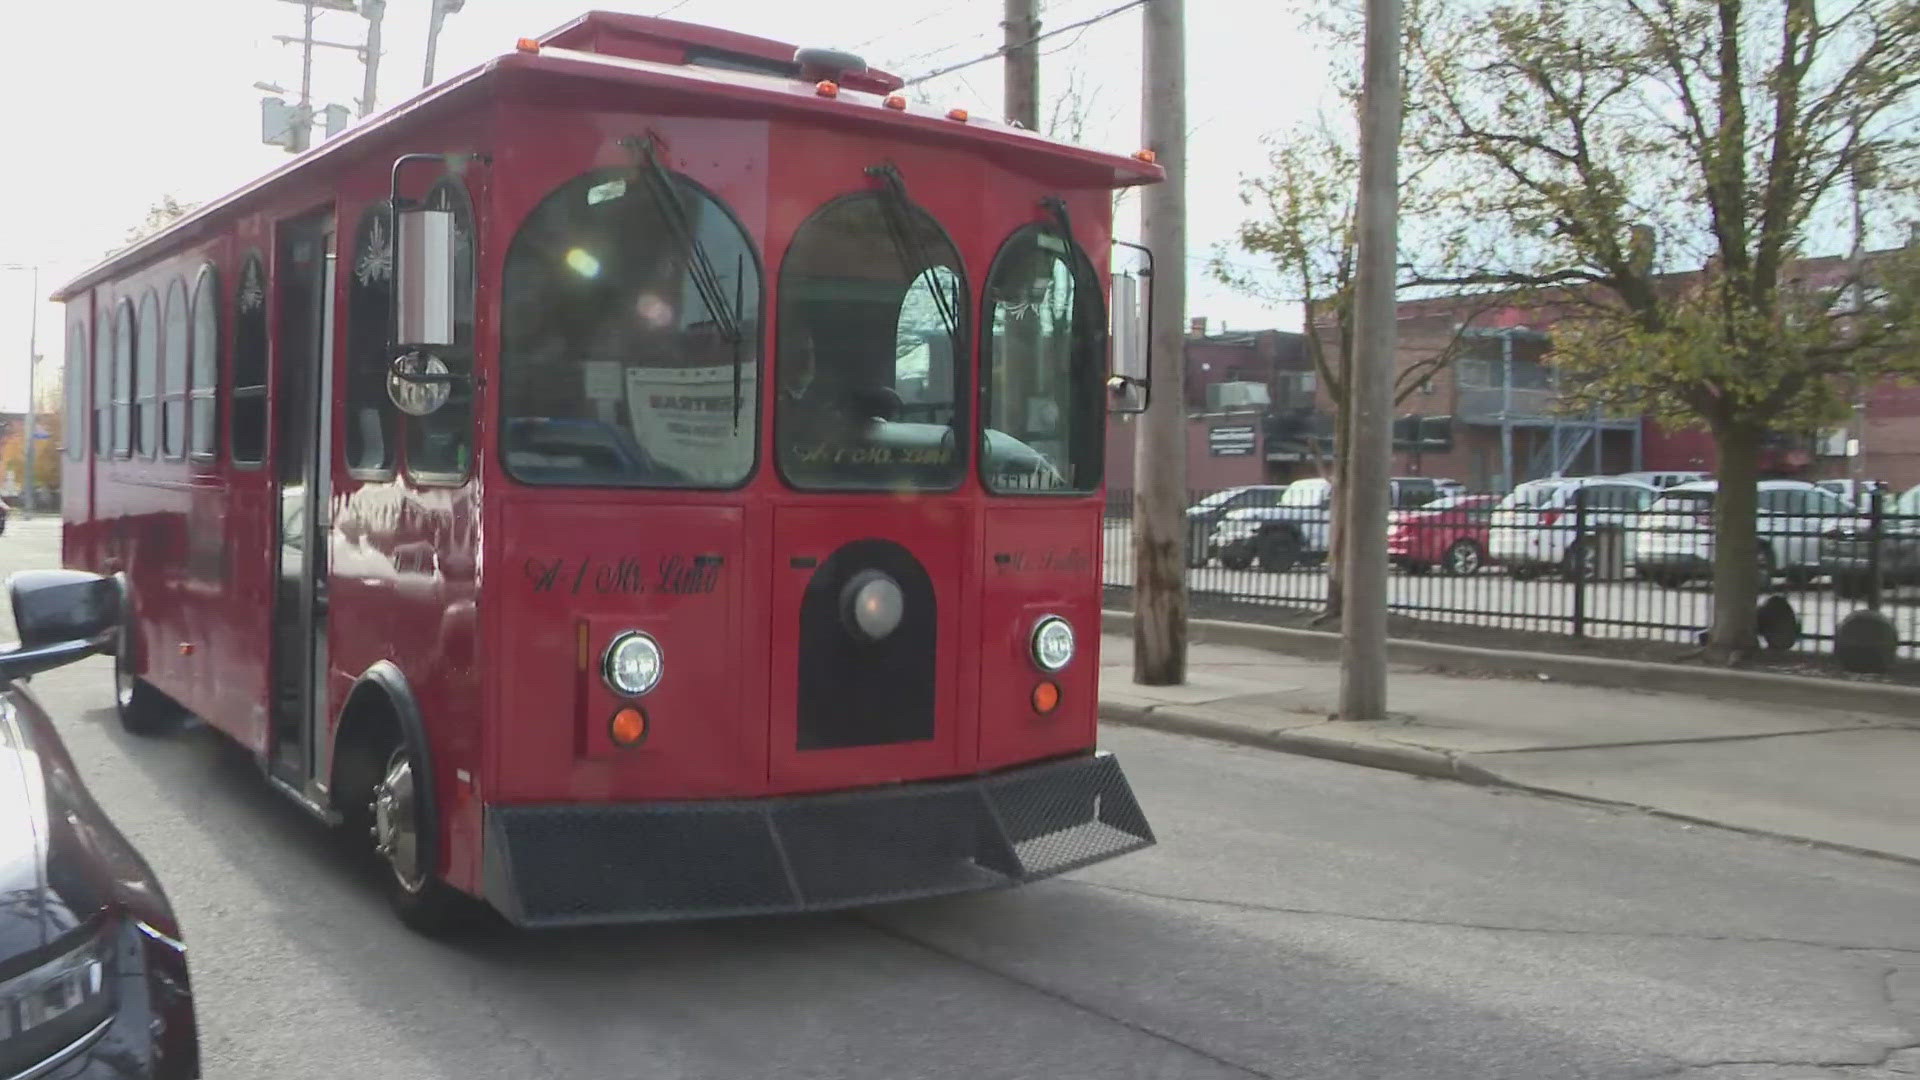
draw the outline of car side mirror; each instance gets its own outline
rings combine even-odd
[[[20,641],[12,651],[0,652],[0,679],[13,680],[60,666],[96,653],[109,652],[115,647],[125,608],[125,590],[121,579],[74,570],[39,570],[19,572],[9,577],[7,586]]]

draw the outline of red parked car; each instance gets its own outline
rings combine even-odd
[[[1474,575],[1488,562],[1487,545],[1490,520],[1499,496],[1487,495],[1462,495],[1439,499],[1412,510],[1396,511],[1390,515],[1387,542],[1390,562],[1413,573],[1425,573],[1437,566],[1454,575]]]

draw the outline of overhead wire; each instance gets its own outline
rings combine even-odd
[[[1128,0],[1128,2],[1077,22],[1068,24],[1036,35],[1021,42],[1010,44],[978,57],[934,70],[904,81],[903,86],[913,86],[982,63],[997,59],[1016,49],[1024,48],[1055,36],[1086,27],[1147,3],[1150,0]]]

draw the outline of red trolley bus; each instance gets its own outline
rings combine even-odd
[[[823,909],[1024,882],[1150,845],[1152,833],[1114,759],[1096,750],[1102,433],[1113,398],[1144,393],[1131,303],[1109,327],[1111,190],[1160,178],[1148,155],[1110,156],[903,100],[899,81],[848,55],[644,17],[591,13],[317,147],[69,283],[64,561],[124,578],[129,602],[116,658],[120,716],[132,731],[156,734],[190,711],[257,754],[274,785],[323,818],[370,835],[403,920],[433,928],[476,896],[522,926]]]

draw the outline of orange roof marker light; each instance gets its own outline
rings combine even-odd
[[[945,116],[949,119],[960,122],[966,122],[969,118],[969,113],[965,109],[956,107],[950,109]]]
[[[1148,164],[1153,164],[1157,162],[1157,154],[1152,149],[1142,149],[1137,151],[1132,155],[1135,159]]]
[[[906,99],[902,95],[896,94],[891,94],[886,97],[883,103],[887,108],[895,110],[905,110],[907,103]]]
[[[819,96],[826,98],[837,98],[840,89],[837,83],[831,80],[821,80],[815,84],[815,93]]]
[[[516,43],[516,50],[520,52],[537,54],[540,50],[541,46],[538,40],[533,38],[519,38]]]

